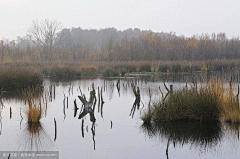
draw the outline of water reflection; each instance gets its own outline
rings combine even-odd
[[[91,130],[92,134],[92,137],[94,149],[94,151],[96,147],[94,146],[96,145],[95,142],[95,122],[92,122]],[[82,127],[81,125],[82,136],[84,139],[84,119],[82,119]],[[88,127],[87,125],[86,130],[88,133]]]
[[[238,139],[239,142],[240,133],[239,135],[240,131],[239,133],[240,129],[240,123],[236,123],[226,122],[224,125],[224,129],[226,133],[235,135]]]
[[[92,90],[90,91],[90,95],[89,100],[86,100],[86,96],[85,95],[81,93],[81,96],[78,96],[83,105],[83,112],[81,108],[80,114],[78,118],[78,119],[82,119],[82,124],[81,128],[82,132],[82,136],[84,139],[84,118],[88,113],[90,116],[90,121],[92,122],[91,133],[92,131],[92,136],[94,148],[95,151],[95,123],[96,119],[94,113],[97,100],[96,96],[95,87],[94,89],[94,84],[92,84]],[[74,117],[78,108],[75,104]],[[88,131],[88,127],[86,127],[87,132]],[[99,90],[98,88],[98,92],[99,94]],[[101,92],[102,94],[102,90],[101,88]],[[76,103],[75,100],[74,103]],[[103,104],[103,99],[102,102]],[[79,90],[81,90],[80,88]]]
[[[91,129],[93,142],[94,146],[94,151],[96,147],[95,140],[95,122],[93,122],[92,125]]]
[[[0,132],[0,136],[2,133],[2,117],[0,115],[0,123],[1,127]],[[1,113],[1,112],[0,111],[0,113]]]
[[[2,99],[3,95],[7,92],[2,90],[4,89],[1,89],[0,96],[0,127],[1,125],[0,132],[0,136],[2,133],[2,110],[4,107],[4,103],[3,105]]]
[[[85,95],[83,94],[80,96],[78,96],[83,105],[83,110],[84,111],[80,112],[80,114],[78,118],[79,119],[81,119],[88,114],[90,115],[90,119],[93,123],[94,121],[95,123],[96,119],[94,115],[94,113],[96,102],[96,95],[95,91],[94,84],[92,85],[92,89],[90,93],[90,97],[88,101],[86,99]]]
[[[7,92],[2,90],[4,89],[1,89],[0,94],[0,111],[4,105],[3,104],[2,99],[3,95]]]
[[[120,80],[119,78],[116,85],[119,96],[120,98]]]
[[[101,89],[101,101],[100,110],[102,118],[103,118],[103,106],[105,102],[104,103],[102,92],[102,87]],[[99,99],[99,101],[100,101],[100,100]]]
[[[52,140],[50,136],[44,128],[44,127],[41,122],[28,122],[24,124],[24,128],[23,128],[19,137],[18,145],[18,149],[24,150],[39,151],[45,151],[49,150],[54,146],[54,142]]]
[[[90,115],[90,121],[95,122],[96,120],[93,109],[90,107],[84,107],[83,112],[81,112],[78,118],[79,119],[81,119],[88,114]]]
[[[76,98],[74,101],[74,117],[76,117],[78,109],[80,108],[77,107]]]
[[[49,87],[49,89],[44,89],[44,87],[38,87],[40,88],[35,88],[26,90],[22,92],[25,102],[25,106],[20,108],[20,115],[21,119],[20,124],[20,130],[21,130],[18,143],[18,149],[38,151],[46,150],[50,150],[54,145],[54,144],[49,134],[48,134],[40,120],[42,117],[44,112],[45,112],[45,116],[46,118],[48,107],[48,101],[51,102],[52,98],[52,87]],[[23,118],[21,108],[24,108],[23,112],[24,117]],[[24,118],[26,118],[26,122],[24,124]],[[10,108],[10,116],[11,114],[11,106]],[[55,129],[56,127],[56,122],[55,124]]]
[[[166,151],[167,159],[168,157],[168,150],[169,144],[173,144],[174,148],[177,144],[181,146],[182,146],[190,144],[191,145],[197,147],[202,148],[207,151],[207,148],[213,148],[222,138],[224,134],[223,135],[222,123],[220,122],[204,123],[200,123],[196,121],[190,121],[192,122],[184,121],[179,121],[177,122],[164,122],[154,123],[143,125],[142,125],[141,129],[151,138],[158,138],[162,140],[167,140]]]
[[[138,86],[136,90],[136,87],[133,83],[131,84],[133,92],[135,96],[135,100],[130,113],[130,117],[132,114],[132,118],[133,118],[136,108],[139,110],[140,106],[140,102],[141,100],[139,87]]]
[[[69,158],[77,158],[76,152],[73,147],[88,150],[81,153],[86,159],[86,153],[89,153],[89,147],[91,151],[97,149],[93,152],[94,156],[99,155],[99,158],[117,158],[119,154],[116,150],[126,153],[130,153],[128,157],[120,155],[120,158],[136,158],[136,152],[143,152],[149,155],[149,158],[156,158],[157,155],[162,158],[159,153],[152,149],[152,145],[156,145],[154,141],[150,140],[144,141],[143,136],[136,130],[140,123],[138,106],[135,107],[134,119],[130,119],[129,114],[136,99],[130,83],[134,82],[136,94],[138,91],[138,86],[141,93],[141,104],[139,109],[142,109],[143,101],[147,108],[149,101],[149,97],[148,88],[151,87],[152,99],[159,98],[159,84],[163,90],[163,94],[167,93],[161,82],[144,84],[147,82],[136,79],[125,79],[117,80],[116,78],[114,82],[99,80],[94,80],[96,87],[97,100],[94,100],[91,106],[87,108],[81,107],[82,103],[77,98],[81,91],[86,94],[88,102],[92,81],[81,81],[65,86],[54,84],[53,86],[45,85],[45,91],[49,88],[50,97],[42,103],[42,107],[48,107],[49,100],[54,102],[51,104],[53,109],[48,109],[48,116],[46,121],[51,118],[49,123],[44,122],[48,127],[50,126],[52,131],[54,127],[52,122],[53,118],[63,118],[63,113],[67,114],[68,116],[62,124],[62,120],[58,120],[58,136],[57,142],[53,142],[57,137],[54,138],[54,133],[50,137],[50,141],[46,140],[47,137],[40,137],[40,139],[32,139],[33,137],[44,136],[41,132],[43,128],[42,122],[35,130],[30,130],[26,128],[27,123],[19,117],[19,107],[16,111],[16,106],[12,105],[13,111],[13,116],[11,123],[15,124],[18,119],[17,124],[21,123],[21,138],[20,143],[24,149],[33,149],[35,148],[49,150],[43,146],[49,147],[52,143],[58,144],[65,158],[69,152],[73,155]],[[179,144],[180,146],[189,144],[198,145],[202,147],[213,147],[210,145],[216,145],[218,141],[222,138],[222,131],[226,131],[221,126],[217,127],[216,129],[212,128],[208,129],[209,126],[195,124],[191,127],[189,123],[178,124],[170,123],[162,124],[156,128],[156,125],[144,126],[143,128],[144,132],[154,139],[160,137],[165,139],[164,151],[170,144],[169,151],[169,155],[171,159],[171,146]],[[238,135],[237,127],[233,126],[225,126],[230,131],[232,131],[236,140]],[[116,153],[114,156],[104,156],[103,149]],[[130,143],[134,151],[122,151],[122,149],[128,148]],[[65,93],[65,108],[63,112],[62,104]],[[3,123],[4,131],[9,131],[5,127],[7,123],[4,119]],[[9,122],[9,107],[7,107],[7,119]],[[212,135],[204,135],[203,131],[212,133]],[[67,146],[68,140],[72,145],[72,149]],[[63,135],[67,133],[73,134],[69,136]],[[96,103],[97,110],[95,111],[94,103]],[[115,87],[120,87],[119,93]],[[181,82],[180,87],[185,86]],[[55,102],[55,90],[57,93]],[[49,96],[44,92],[43,96]],[[134,140],[135,136],[140,140]],[[113,135],[122,134],[118,137]],[[74,96],[71,95],[74,89]],[[104,112],[104,119],[101,118]],[[7,133],[3,132],[2,137]],[[115,146],[111,141],[116,142]],[[68,109],[68,99],[69,101],[69,111]],[[79,124],[79,128],[74,127]],[[109,130],[106,135],[106,129]],[[127,133],[126,130],[132,130]],[[24,146],[28,143],[27,148]],[[170,83],[166,83],[168,87]],[[80,85],[81,89],[77,89]],[[103,107],[104,100],[106,102]],[[77,120],[78,116],[81,120]],[[6,141],[3,145],[7,145]],[[39,146],[39,142],[43,145]],[[224,142],[221,144],[225,146]],[[176,152],[175,156],[179,154]],[[30,146],[33,145],[38,145],[38,146]],[[113,121],[115,125],[113,127]],[[239,143],[235,146],[239,146]],[[165,152],[162,154],[165,156]],[[69,116],[77,117],[74,118]],[[184,132],[189,131],[189,133]],[[38,140],[42,141],[36,142]]]

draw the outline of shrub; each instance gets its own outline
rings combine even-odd
[[[181,65],[177,64],[173,64],[175,65],[172,65],[172,72],[176,73],[181,72]]]
[[[140,71],[143,72],[151,72],[151,65],[149,64],[144,64],[140,66]]]
[[[166,65],[165,65],[160,65],[158,70],[162,72],[168,72],[166,71],[170,69],[170,67]]]
[[[127,71],[130,72],[135,72],[136,70],[136,66],[132,65],[127,65],[126,68]]]
[[[124,77],[127,72],[128,71],[124,68],[122,68],[120,69],[121,77]]]
[[[104,69],[102,73],[104,77],[114,77],[119,76],[119,72],[116,70],[111,68],[107,68],[105,69]]]

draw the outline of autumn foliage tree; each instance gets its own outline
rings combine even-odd
[[[159,33],[148,31],[142,31],[139,29],[130,29],[122,31],[119,31],[113,28],[96,30],[92,29],[83,29],[79,28],[65,29],[61,30],[61,24],[56,21],[44,20],[42,21],[34,21],[28,32],[27,37],[19,38],[14,41],[10,41],[3,39],[0,43],[0,51],[1,61],[3,62],[9,59],[13,61],[27,60],[30,61],[43,61],[47,60],[62,61],[133,61],[185,61],[191,63],[195,61],[200,60],[208,62],[215,59],[240,59],[240,42],[239,38],[227,38],[226,33],[196,35],[191,37],[177,36],[176,33]]]

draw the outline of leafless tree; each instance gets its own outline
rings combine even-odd
[[[61,32],[62,28],[62,24],[59,22],[55,20],[52,20],[46,19],[40,21],[36,20],[32,22],[32,26],[28,29],[27,37],[34,43],[39,47],[44,48],[42,49],[46,50],[49,55],[51,61],[53,51],[55,46],[57,46],[58,43],[60,39],[57,35],[58,32]]]

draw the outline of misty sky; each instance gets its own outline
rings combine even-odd
[[[179,35],[191,36],[195,34],[225,32],[229,38],[240,36],[240,0],[0,0],[0,38],[14,39],[18,36],[25,36],[27,31],[33,20],[54,19],[62,23],[64,28],[79,27],[86,29],[98,29],[110,27],[115,27],[116,29],[123,30],[129,28],[139,28],[143,30],[150,30],[158,32],[175,32]]]

